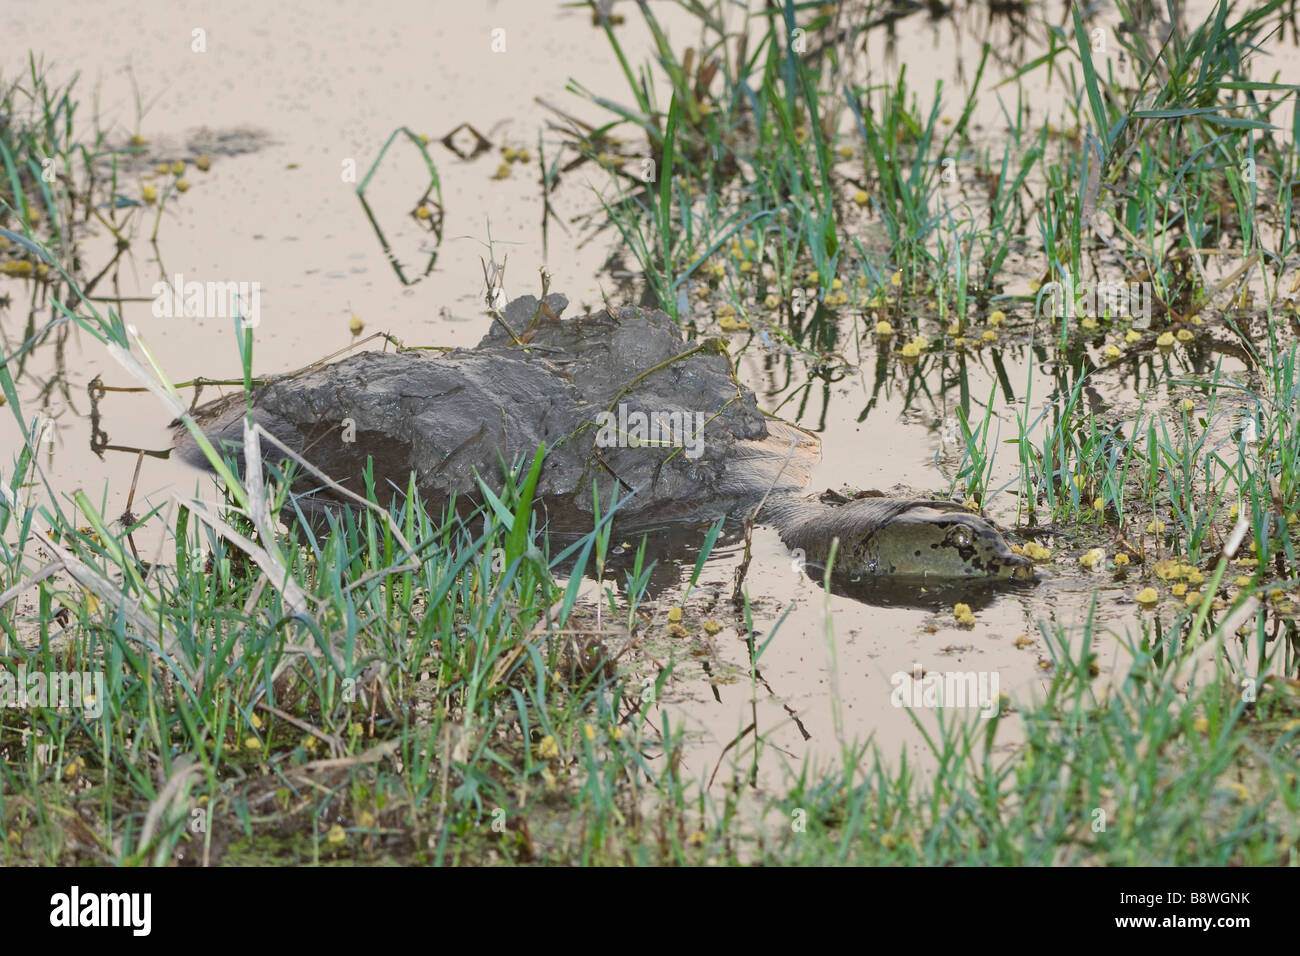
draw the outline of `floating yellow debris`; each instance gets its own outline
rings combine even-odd
[[[682,639],[688,637],[689,633],[683,625],[676,623],[668,624],[667,632],[669,636],[678,639]]]
[[[349,326],[351,334],[355,336],[360,334],[364,328],[364,322],[358,315],[354,314],[350,317]]]
[[[711,619],[702,622],[702,627],[706,634],[712,636],[717,634],[722,630],[722,626],[718,621]]]
[[[190,183],[184,179],[178,179],[175,184],[175,188],[180,193],[186,193],[190,187]]]
[[[559,754],[558,744],[552,735],[546,735],[539,741],[538,748],[538,755],[544,760],[548,760],[556,758]]]
[[[207,154],[201,154],[195,161],[195,166],[201,171],[206,172],[210,169],[211,163],[211,157]]]
[[[1167,331],[1160,334],[1156,341],[1157,347],[1162,351],[1168,351],[1172,349],[1175,341],[1173,334]]]
[[[1117,568],[1122,568],[1128,566],[1130,563],[1130,558],[1128,554],[1121,551],[1116,554],[1114,558],[1114,563]]]
[[[509,178],[510,174],[510,164],[507,162],[502,162],[494,173],[491,178],[494,180],[503,180]]]
[[[964,603],[958,603],[954,605],[954,617],[959,625],[969,627],[974,625],[975,621],[975,617],[969,605]]]
[[[1024,555],[1031,560],[1037,562],[1043,562],[1051,559],[1051,551],[1046,547],[1034,541],[1029,541],[1024,545],[1023,550]]]
[[[1105,557],[1105,551],[1101,548],[1094,548],[1089,550],[1079,557],[1078,561],[1080,566],[1086,569],[1090,570],[1104,563]]]
[[[667,620],[670,622],[681,622],[683,615],[683,610],[679,607],[671,607],[667,613]]]
[[[157,199],[157,189],[151,185],[145,185],[141,191],[141,199],[147,204],[152,205]]]
[[[1196,718],[1193,724],[1193,729],[1198,733],[1207,733],[1209,729],[1209,722],[1207,718],[1203,716]]]
[[[1187,329],[1180,329],[1177,334],[1177,341],[1185,343],[1192,341],[1194,337],[1192,332]]]
[[[1135,330],[1130,329],[1125,336],[1125,344],[1132,345],[1138,343],[1142,337],[1140,333]]]
[[[1004,326],[1006,322],[1006,314],[1001,310],[994,310],[988,317],[988,325],[995,328]]]
[[[875,333],[878,338],[889,338],[894,334],[894,330],[890,323],[886,320],[880,320],[875,327]]]
[[[865,206],[869,201],[869,195],[866,190],[858,189],[854,194],[853,199],[854,203],[860,206]]]
[[[1109,361],[1117,361],[1122,355],[1122,351],[1118,346],[1111,344],[1104,350],[1104,357]]]
[[[748,330],[750,327],[746,320],[737,316],[733,313],[724,313],[719,315],[718,321],[719,327],[723,332],[735,332]]]
[[[1135,596],[1137,603],[1144,606],[1151,606],[1158,602],[1158,592],[1152,587],[1146,587],[1139,591]]]

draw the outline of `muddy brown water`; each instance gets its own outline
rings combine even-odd
[[[507,293],[536,293],[543,265],[578,315],[638,290],[605,267],[616,240],[610,229],[594,237],[573,217],[596,216],[610,181],[590,162],[565,178],[543,255],[537,153],[539,130],[549,152],[560,142],[536,96],[595,123],[608,116],[565,91],[569,79],[626,102],[625,79],[607,42],[585,10],[538,2],[394,4],[377,14],[347,6],[241,2],[211,8],[151,2],[42,3],[7,21],[0,70],[10,78],[34,49],[63,77],[79,70],[82,97],[97,91],[102,120],[119,143],[138,130],[149,143],[148,158],[126,181],[142,184],[152,163],[212,153],[212,170],[187,174],[195,187],[165,212],[156,257],[144,232],[100,294],[147,298],[160,277],[261,283],[254,366],[260,372],[288,371],[352,343],[351,316],[411,343],[470,347],[485,333],[480,256],[508,257]],[[1102,675],[1124,672],[1128,656],[1117,636],[1140,629],[1134,582],[1079,571],[1071,540],[1047,541],[1059,557],[1036,585],[966,595],[977,616],[972,629],[955,625],[952,594],[848,587],[831,594],[793,562],[772,528],[755,529],[746,583],[765,648],[755,682],[729,600],[744,545],[731,538],[717,548],[685,603],[692,636],[675,645],[662,634],[667,609],[681,600],[701,540],[698,531],[678,529],[651,542],[660,563],[650,580],[652,652],[679,660],[678,676],[659,703],[692,731],[688,764],[703,778],[712,773],[728,744],[754,721],[769,743],[762,761],[771,773],[836,756],[839,742],[873,737],[888,756],[904,751],[926,768],[922,735],[890,697],[895,675],[915,670],[996,674],[998,691],[1023,702],[1045,686],[1051,657],[1038,625],[1077,635],[1095,600]],[[833,375],[814,376],[802,359],[781,356],[760,337],[732,336],[740,376],[769,408],[822,435],[823,453],[810,489],[849,487],[922,492],[946,491],[961,459],[956,394],[937,387],[937,358],[911,369],[890,359],[881,383],[874,342],[847,324],[840,327],[839,351],[850,363]],[[40,458],[53,487],[107,495],[109,514],[126,502],[136,457],[110,451],[102,462],[91,450],[85,386],[97,374],[110,384],[133,385],[90,337],[66,328],[59,362],[47,342],[20,384],[27,410],[53,415],[56,427]],[[428,136],[441,178],[446,219],[435,269],[411,286],[400,283],[363,214],[345,170],[364,175],[390,133],[401,124]],[[916,16],[872,34],[854,66],[877,83],[905,64],[912,89],[927,102],[938,79],[953,91],[944,112],[955,117],[985,37],[995,45],[994,72],[1007,77],[1038,50],[1029,34],[979,12],[933,23]],[[238,376],[239,360],[229,319],[155,317],[148,302],[127,301],[121,308],[173,379]],[[1003,438],[1014,437],[1032,372],[1031,419],[1042,409],[1054,367],[1022,346],[945,359],[951,374],[963,360],[975,412],[997,388],[994,415]],[[399,144],[371,187],[370,201],[409,277],[420,273],[433,240],[408,214],[425,171],[414,150]],[[112,394],[104,406],[111,443],[163,450],[168,444],[167,416],[149,395]],[[495,145],[531,149],[533,162],[496,181],[499,149],[465,161],[437,143],[461,122],[471,122]],[[1115,372],[1097,376],[1094,391],[1102,406],[1133,412],[1140,393],[1170,409],[1184,393]],[[177,463],[149,458],[142,469],[136,505],[207,485],[209,479]],[[6,353],[19,343],[29,304],[25,285],[0,279],[12,303],[0,313]],[[1029,123],[1058,119],[1065,90],[1035,85]],[[618,32],[634,65],[651,57],[652,43],[635,14]],[[697,32],[674,6],[657,11],[679,45]],[[1014,485],[1019,466],[1010,450],[995,460],[991,487]],[[988,131],[1002,129],[1001,106],[986,91],[975,116]],[[607,583],[616,586],[636,541],[628,540],[613,554]],[[0,415],[0,448],[14,449],[21,439],[10,414]],[[1014,523],[1014,504],[1006,494],[988,504],[995,518]],[[1029,268],[1013,266],[1008,293],[1028,292]],[[87,238],[88,260],[111,251],[101,234]],[[1007,396],[993,356],[998,355],[1015,395]],[[148,107],[137,123],[134,89]],[[712,637],[700,625],[707,619],[723,624]],[[930,382],[929,394],[915,392],[917,375]],[[200,30],[206,51],[193,51]]]

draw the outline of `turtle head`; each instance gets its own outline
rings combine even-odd
[[[898,575],[944,578],[1028,579],[1033,577],[1032,562],[1012,550],[1001,534],[986,520],[970,512],[920,506],[910,508],[882,524],[864,544],[877,563],[876,570]]]

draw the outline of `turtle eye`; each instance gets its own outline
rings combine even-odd
[[[953,528],[949,534],[949,542],[960,548],[963,548],[971,545],[973,541],[973,536],[971,530],[960,525]]]

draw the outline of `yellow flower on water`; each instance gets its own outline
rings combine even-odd
[[[257,737],[247,737],[244,743],[245,749],[251,751],[257,751],[262,749],[262,743]]]
[[[327,842],[336,845],[345,842],[346,838],[346,832],[340,824],[334,824],[329,831],[326,838]]]
[[[185,172],[186,165],[183,161],[177,160],[171,164],[170,171],[172,175],[179,177]]]
[[[878,338],[890,338],[894,333],[894,329],[887,320],[880,320],[875,327],[875,333]]]
[[[1237,577],[1235,580],[1235,585],[1239,588],[1247,588],[1252,585],[1253,579],[1248,576],[1243,575]]]
[[[175,188],[180,193],[186,193],[190,187],[190,183],[186,180],[182,179],[178,179],[175,184]]]
[[[1034,541],[1030,541],[1025,544],[1023,549],[1024,555],[1034,562],[1042,562],[1050,559],[1051,555],[1050,549]]]
[[[145,185],[141,191],[141,199],[147,204],[152,205],[157,199],[157,189],[151,185]]]
[[[1086,569],[1092,569],[1103,563],[1105,558],[1105,551],[1101,548],[1093,548],[1081,555],[1078,560],[1080,566]]]
[[[1094,511],[1104,511],[1105,507],[1105,498],[1095,498],[1092,505]]]
[[[510,164],[507,162],[502,162],[494,173],[491,178],[495,180],[503,180],[510,177]]]
[[[1185,595],[1187,591],[1187,584],[1180,582],[1173,585],[1170,592],[1176,597],[1181,597]]]
[[[524,148],[519,150],[516,154],[516,162],[523,164],[528,164],[531,159],[531,155],[528,149]]]
[[[1138,604],[1146,606],[1154,605],[1158,600],[1158,594],[1154,588],[1150,587],[1146,587],[1139,591],[1135,597]]]
[[[852,147],[845,145],[838,148],[838,152],[841,158],[846,160],[852,158],[853,152]]]
[[[996,310],[988,316],[988,325],[995,328],[1003,326],[1006,321],[1006,314],[1001,310]]]
[[[1194,607],[1200,602],[1201,598],[1200,592],[1188,592],[1185,597],[1185,602],[1188,607]]]
[[[1158,336],[1156,343],[1157,347],[1163,351],[1167,351],[1173,348],[1174,342],[1174,337],[1171,332],[1166,331]]]
[[[596,733],[595,728],[589,724],[584,724],[583,731],[585,738],[590,741],[595,739]]]
[[[683,610],[679,607],[671,607],[667,613],[667,620],[670,622],[681,622],[683,615]]]
[[[1125,336],[1125,342],[1130,345],[1135,344],[1141,340],[1141,334],[1135,330],[1130,329]]]
[[[1181,410],[1186,413],[1189,413],[1195,410],[1195,402],[1189,398],[1184,398],[1181,403]]]
[[[1091,331],[1098,329],[1098,323],[1095,317],[1088,316],[1081,319],[1081,327],[1086,330]]]
[[[921,352],[921,348],[917,341],[914,341],[904,344],[900,352],[901,357],[905,359],[914,359],[918,358]]]
[[[763,303],[765,308],[770,310],[778,308],[780,304],[780,298],[774,294],[768,294],[765,298]]]
[[[353,314],[350,319],[349,324],[350,333],[355,336],[360,334],[364,328],[364,323],[358,315]]]
[[[545,735],[538,744],[538,754],[541,759],[546,760],[550,760],[559,756],[559,750],[558,745],[555,739],[552,735]]]
[[[1196,718],[1193,724],[1193,729],[1198,733],[1206,733],[1209,729],[1209,722],[1207,718],[1203,716]]]
[[[1146,531],[1149,533],[1158,534],[1163,533],[1166,527],[1164,522],[1154,518],[1146,527]]]
[[[869,195],[866,190],[858,189],[853,196],[854,203],[860,206],[866,205],[869,201]]]
[[[997,335],[996,331],[989,329],[982,334],[982,340],[989,343],[997,341]]]
[[[891,286],[900,287],[902,283],[902,271],[898,270],[891,275],[890,282]]]
[[[431,211],[426,205],[422,204],[415,209],[415,214],[418,219],[427,220],[431,218]]]
[[[688,637],[689,633],[684,626],[678,623],[673,623],[668,625],[667,630],[668,636],[678,639],[682,639]]]
[[[703,622],[702,625],[703,630],[710,636],[715,635],[721,631],[722,626],[718,621],[710,619]]]
[[[1114,558],[1114,563],[1117,568],[1122,568],[1128,566],[1130,563],[1130,558],[1128,554],[1123,552],[1118,552]]]
[[[1177,580],[1182,574],[1180,563],[1175,559],[1165,559],[1155,563],[1152,570],[1159,579],[1167,581],[1172,580]]]
[[[1192,341],[1194,337],[1192,332],[1187,329],[1181,329],[1177,334],[1178,341],[1186,343]]]
[[[1104,354],[1105,358],[1109,361],[1114,361],[1119,359],[1122,354],[1121,350],[1118,346],[1111,344],[1105,349]]]
[[[201,171],[206,172],[210,169],[211,163],[211,157],[207,154],[201,154],[195,161],[196,167]]]
[[[970,343],[969,339],[962,337],[958,337],[953,342],[954,346],[959,349],[965,349]]]

